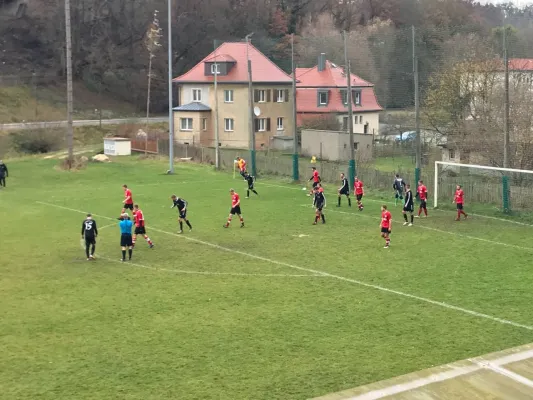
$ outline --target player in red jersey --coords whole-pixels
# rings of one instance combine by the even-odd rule
[[[132,247],[135,246],[137,235],[142,235],[147,242],[150,248],[154,248],[154,245],[150,238],[146,235],[144,215],[142,211],[137,204],[134,207],[133,213],[135,226],[134,234],[132,240]]]
[[[320,176],[317,170],[316,171],[316,167],[312,167],[313,173],[312,172],[312,176],[309,180],[309,181],[313,181],[312,188],[309,194],[309,196],[313,195],[314,193],[314,189],[320,184],[321,180]]]
[[[392,217],[390,211],[387,210],[387,206],[386,205],[382,205],[381,210],[382,211],[381,216],[380,229],[381,227],[381,235],[385,240],[385,244],[384,248],[389,248],[390,246],[390,236],[392,224]]]
[[[362,203],[362,199],[364,195],[364,191],[363,186],[364,188],[363,182],[358,179],[358,177],[355,177],[354,182],[354,194],[356,197],[358,207],[359,211],[363,211],[364,207]]]
[[[417,191],[417,195],[420,201],[420,204],[418,212],[418,216],[419,218],[422,212],[423,210],[426,218],[428,216],[427,209],[427,187],[424,185],[422,180],[421,179],[418,183]]]
[[[241,228],[245,227],[244,226],[244,220],[241,214],[240,201],[240,196],[236,193],[234,189],[230,189],[230,193],[232,198],[232,203],[230,213],[228,217],[227,223],[223,225],[224,228],[228,228],[231,222],[233,215],[237,215],[239,218],[241,224]]]
[[[125,183],[123,187],[125,198],[123,202],[123,206],[121,214],[124,214],[126,211],[126,209],[133,211],[133,205],[134,205],[132,197],[132,193],[131,191]]]
[[[455,203],[457,207],[457,216],[456,221],[460,221],[461,214],[464,215],[465,219],[469,216],[464,212],[463,207],[464,209],[464,192],[462,189],[461,185],[457,185],[456,190],[454,195],[454,199],[452,203]]]

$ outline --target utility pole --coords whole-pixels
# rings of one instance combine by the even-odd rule
[[[412,60],[413,66],[414,88],[415,116],[415,131],[416,133],[415,138],[416,154],[415,177],[415,184],[418,184],[418,182],[421,178],[421,149],[420,126],[420,115],[419,92],[419,84],[418,63],[418,59],[416,53],[416,30],[413,24],[412,29]]]
[[[218,169],[220,168],[220,154],[219,141],[220,143],[219,134],[219,118],[218,95],[218,87],[217,83],[218,81],[217,77],[218,73],[217,54],[217,42],[215,38],[214,43],[214,55],[215,59],[214,64],[214,84],[215,106],[215,121],[214,125],[215,133],[215,168]]]
[[[503,168],[509,168],[509,157],[510,135],[510,110],[509,87],[509,67],[507,35],[506,17],[506,13],[504,10],[503,37],[503,51],[505,78],[504,113],[504,138],[503,161]],[[509,212],[511,207],[510,204],[510,194],[508,178],[505,174],[502,178],[503,194],[503,208],[504,212]]]
[[[166,172],[169,174],[174,174],[174,127],[173,104],[173,85],[172,81],[173,77],[172,66],[173,59],[172,42],[172,0],[167,0],[167,4],[168,8],[167,12],[168,16],[168,26],[167,30],[168,42],[168,108],[169,142],[169,170]]]
[[[249,94],[248,92],[249,100],[249,138],[250,160],[252,172],[252,176],[256,176],[256,158],[255,143],[254,120],[254,105],[252,79],[252,67],[251,62],[249,58],[249,49],[250,39],[253,33],[251,33],[245,36],[246,44],[246,53],[248,69],[248,84]]]
[[[351,80],[351,76],[350,61],[348,60],[347,49],[347,37],[346,31],[343,31],[344,47],[344,53],[346,69],[347,89],[347,94],[346,98],[348,110],[348,123],[349,135],[350,149],[349,172],[349,177],[352,185],[353,185],[356,174],[355,152],[354,143],[354,136],[353,127],[354,123],[353,118],[352,91]]]
[[[71,29],[70,0],[65,0],[65,19],[66,41],[66,58],[67,80],[67,136],[68,158],[68,162],[69,170],[72,166],[73,160],[73,102],[72,67],[72,52]]]
[[[299,160],[298,149],[297,116],[296,83],[296,66],[294,60],[294,32],[291,36],[291,58],[292,80],[292,85],[293,125],[293,181],[299,181]]]

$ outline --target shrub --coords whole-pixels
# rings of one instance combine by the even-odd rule
[[[31,154],[45,153],[60,150],[63,144],[63,133],[51,130],[28,130],[24,131],[11,133],[9,136],[11,140],[11,145],[15,151],[22,153]]]

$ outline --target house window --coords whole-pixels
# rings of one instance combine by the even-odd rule
[[[277,128],[278,132],[279,130],[283,130],[284,129],[283,122],[283,117],[278,117],[277,120]]]
[[[369,127],[368,123],[364,125],[364,134],[368,134],[369,133],[368,130],[369,132]]]
[[[207,118],[202,118],[202,130],[205,131],[207,130]]]
[[[266,131],[266,118],[262,118],[258,119],[258,127],[257,131]]]
[[[361,105],[361,92],[357,91],[353,91],[352,93],[353,99],[355,105]]]
[[[363,124],[363,117],[361,116],[359,116],[359,123],[362,124]]]
[[[451,159],[455,159],[455,150],[453,149],[449,149],[449,158]]]
[[[281,103],[281,102],[285,102],[285,91],[283,90],[276,90],[275,93],[275,97],[276,95],[275,101]]]
[[[202,100],[202,93],[201,89],[192,89],[192,101],[195,102],[201,102]]]
[[[355,116],[354,117],[354,123],[357,124],[359,123],[359,119],[357,115]]]
[[[225,90],[224,93],[224,102],[227,103],[233,103],[234,99],[234,94],[233,90]]]
[[[220,64],[212,64],[211,67],[211,72],[214,76],[216,73],[216,75],[220,74]]]
[[[191,131],[193,128],[193,119],[191,118],[181,118],[180,121],[180,130],[185,131]]]
[[[348,100],[347,97],[348,91],[346,90],[341,90],[341,95],[343,104],[346,105],[347,105]]]
[[[257,93],[257,101],[261,103],[266,102],[266,90],[258,90]]]
[[[318,105],[321,106],[327,106],[328,102],[328,92],[326,91],[319,91],[318,94]]]
[[[349,117],[343,117],[343,130],[346,131],[348,130]]]
[[[225,118],[224,121],[224,129],[226,132],[230,132],[234,131],[234,119],[230,118]]]
[[[357,150],[358,148],[358,142],[354,142],[353,144],[354,148],[354,150]]]

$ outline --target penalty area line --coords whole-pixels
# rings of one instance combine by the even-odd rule
[[[442,302],[381,286],[333,274],[327,272],[299,266],[275,260],[238,250],[232,249],[198,239],[177,234],[152,227],[151,230],[180,238],[224,251],[245,256],[250,258],[267,262],[273,264],[287,267],[293,269],[310,273],[312,274],[325,276],[345,282],[355,284],[360,286],[403,297],[455,311],[475,317],[488,320],[502,324],[533,331],[533,326],[523,324],[457,306],[448,303]],[[59,208],[78,213],[85,213],[85,211],[70,208],[53,204],[38,201],[37,203]],[[92,214],[105,219],[113,220],[114,219],[103,215]]]

